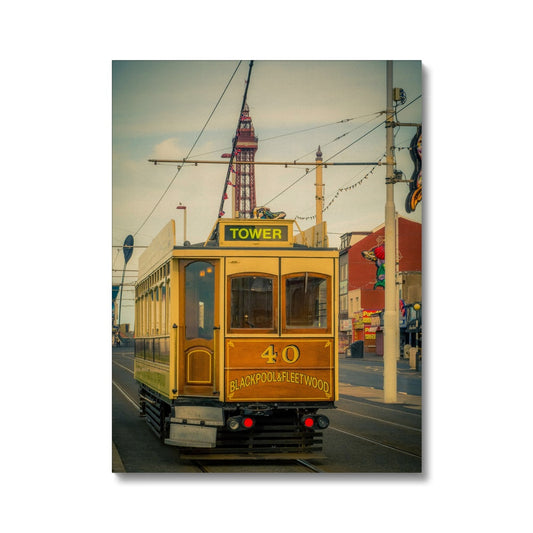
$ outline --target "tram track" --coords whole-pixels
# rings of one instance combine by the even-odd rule
[[[359,440],[374,446],[417,459],[421,459],[421,454],[414,450],[410,451],[378,439],[368,437],[363,434],[343,429],[336,424],[330,424],[329,431],[340,433],[347,437]],[[338,409],[339,414],[350,417],[360,417],[369,421],[388,425],[399,429],[422,433],[420,428],[409,425],[409,420],[406,420],[407,424],[402,424],[379,417],[379,411],[373,416],[350,410],[350,404],[343,409]],[[131,393],[127,391],[127,385],[112,379],[112,385],[138,413],[140,406]],[[306,460],[294,458],[289,460],[305,471],[324,473],[328,470],[323,470]],[[216,473],[210,465],[199,460],[187,459],[194,468],[203,473]],[[229,460],[224,466],[224,471],[238,472],[238,466]],[[414,421],[421,418],[421,413],[402,411],[402,415],[407,415]],[[133,374],[132,370],[119,362],[112,360],[114,365],[129,374]],[[378,409],[397,413],[398,410],[379,405],[373,405]],[[352,403],[360,405],[367,404],[356,399],[345,399]],[[272,464],[275,468],[279,468],[282,461],[272,460]],[[128,361],[134,357],[125,356]]]
[[[320,469],[311,463],[305,460],[301,459],[296,459],[296,463],[297,463],[303,466],[309,470],[315,473],[325,473],[325,471]]]
[[[124,357],[130,360],[134,360],[135,357],[133,352],[117,352],[113,354],[113,357],[119,356],[120,357]]]
[[[199,471],[203,473],[212,473],[206,467],[206,466],[199,461],[192,460],[190,464],[197,468],[198,468]]]
[[[135,373],[129,368],[128,368],[121,364],[115,361],[113,361],[113,364],[121,368],[122,368],[127,371],[133,375]]]
[[[351,437],[356,438],[375,445],[400,453],[413,457],[417,458],[421,458],[421,454],[416,454],[412,452],[382,442],[350,432],[341,429],[330,425],[329,429],[342,433]]]
[[[324,471],[319,468],[308,461],[304,459],[290,459],[290,461],[294,461],[294,463],[304,468],[308,471],[316,473],[324,473]],[[130,405],[133,405],[138,412],[140,410],[140,406],[128,393],[125,389],[114,380],[112,380],[113,386],[123,395]],[[189,459],[191,465],[197,468],[200,472],[205,473],[214,473],[203,463],[199,460]],[[123,368],[121,364],[114,363]]]
[[[342,412],[354,416],[368,419],[391,425],[397,427],[422,433],[422,429],[412,426],[406,425],[376,417],[371,416],[356,412],[340,408],[337,408],[337,412]]]
[[[339,401],[346,401],[355,403],[361,405],[369,406],[369,401],[364,398],[359,398],[352,396],[345,395],[341,394]],[[396,413],[398,413],[398,409],[393,407],[387,407],[386,405],[382,405],[378,403],[371,402],[374,407],[381,410]],[[419,411],[414,412],[410,410],[402,410],[402,415],[411,416],[421,418],[423,414]]]
[[[290,472],[293,473],[303,473],[307,472],[320,473],[327,473],[323,470],[322,470],[308,461],[304,459],[284,459],[282,462],[273,460],[271,464],[293,464],[303,468],[305,472]],[[190,460],[191,465],[198,469],[202,473],[222,473],[213,471],[215,470],[210,470],[208,465],[199,460]],[[232,463],[229,459],[223,466],[232,467]]]
[[[421,458],[421,454],[416,454],[412,452],[366,437],[362,435],[347,431],[330,425],[329,429],[335,431],[339,432],[357,439],[400,453],[417,458]],[[138,410],[140,409],[139,404],[119,385],[113,380],[112,383],[123,396]],[[295,459],[296,463],[314,472],[320,473],[325,472],[307,461],[302,459]],[[201,472],[210,473],[206,466],[198,461],[192,461],[193,465],[199,468]],[[387,421],[374,418],[375,417],[367,417],[383,422],[387,423]],[[359,416],[355,413],[349,413],[357,416]],[[117,366],[123,366],[117,363],[116,362]],[[416,428],[408,428],[411,429],[418,429]]]
[[[124,389],[113,380],[112,379],[112,383],[117,389],[126,399],[131,404],[139,411],[140,410],[140,406]]]

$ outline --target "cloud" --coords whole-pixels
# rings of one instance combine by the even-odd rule
[[[173,137],[164,140],[163,142],[159,143],[154,147],[153,154],[153,159],[175,159],[179,157],[184,157],[185,150],[177,137]]]

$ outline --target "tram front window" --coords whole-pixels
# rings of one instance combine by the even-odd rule
[[[327,328],[328,312],[327,306],[328,286],[327,278],[307,274],[286,278],[286,282],[285,302],[286,326],[289,328]]]
[[[241,276],[231,279],[231,329],[249,328],[274,330],[274,324],[273,279],[261,276]]]

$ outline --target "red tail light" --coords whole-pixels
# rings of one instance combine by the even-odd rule
[[[250,417],[244,417],[242,421],[242,425],[247,429],[249,429],[253,427],[254,423],[254,419]]]
[[[254,418],[247,416],[234,416],[227,420],[226,424],[229,429],[233,431],[240,431],[246,429],[251,429],[255,424]]]
[[[302,420],[303,424],[306,428],[312,428],[314,425],[314,418],[311,416],[304,416]]]
[[[315,415],[317,414],[311,415],[307,414],[302,416],[301,420],[301,424],[306,428],[311,429],[311,428],[324,429],[329,426],[329,420],[326,416],[322,415]]]

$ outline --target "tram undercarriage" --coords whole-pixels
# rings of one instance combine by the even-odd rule
[[[181,452],[188,455],[219,457],[226,455],[241,458],[247,456],[256,458],[282,454],[296,455],[300,457],[314,457],[322,451],[322,432],[329,424],[328,417],[318,413],[318,409],[333,408],[333,401],[314,404],[295,403],[249,404],[227,404],[208,398],[182,397],[171,405],[163,401],[142,385],[140,391],[141,414],[159,439],[166,444],[179,447]]]

